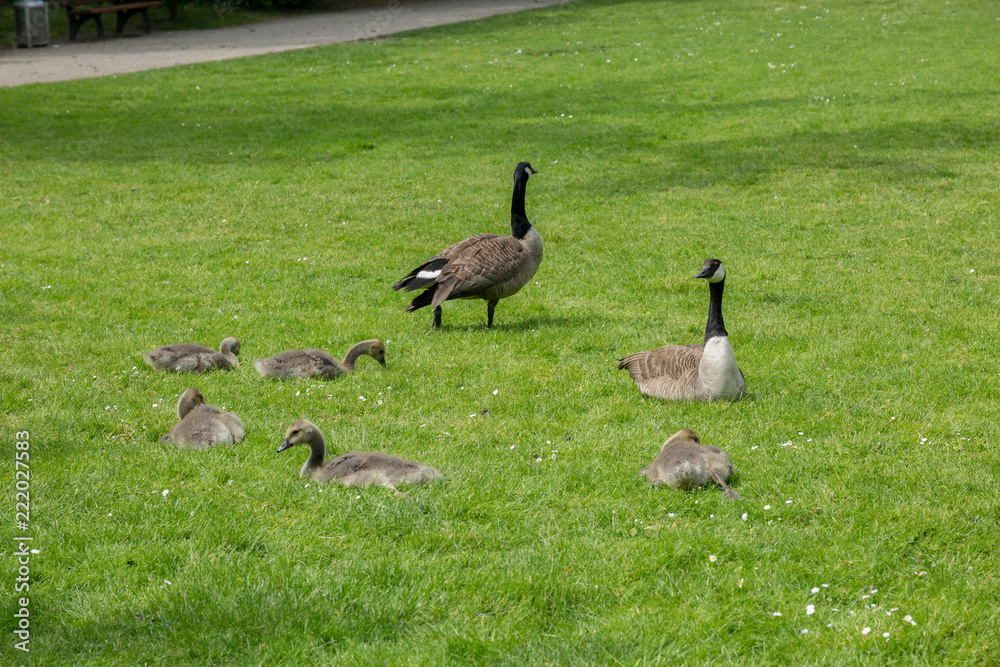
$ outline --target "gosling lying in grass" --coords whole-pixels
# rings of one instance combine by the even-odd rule
[[[161,438],[161,442],[172,442],[180,447],[194,449],[205,449],[220,445],[228,445],[242,441],[245,434],[244,424],[236,414],[224,411],[213,405],[205,404],[203,394],[195,388],[188,388],[179,398],[177,406],[177,414],[180,421],[171,430]]]
[[[359,357],[363,355],[370,356],[382,365],[386,365],[384,343],[378,339],[370,339],[356,344],[350,348],[342,362],[334,358],[322,350],[314,349],[295,349],[287,350],[269,358],[254,359],[254,367],[262,376],[283,379],[292,377],[303,378],[317,377],[330,378],[352,372]]]
[[[336,481],[346,486],[366,487],[373,484],[396,490],[396,486],[402,484],[419,484],[442,477],[440,472],[428,466],[379,452],[348,452],[329,461],[325,460],[326,452],[325,439],[319,428],[309,420],[299,419],[287,429],[284,440],[278,449],[279,453],[302,443],[310,447],[310,454],[300,471],[300,476],[318,483]]]
[[[171,372],[189,372],[199,374],[217,368],[227,370],[235,367],[239,364],[237,356],[240,348],[239,340],[234,337],[228,337],[222,341],[218,352],[199,344],[186,343],[161,346],[143,353],[145,361],[156,370]]]
[[[733,474],[733,467],[729,456],[720,448],[713,446],[703,446],[698,435],[690,429],[682,429],[669,438],[662,447],[659,453],[650,464],[639,471],[639,476],[644,476],[655,486],[665,484],[677,490],[689,490],[702,486],[712,479],[722,488],[724,497],[731,500],[742,500],[741,496],[727,485],[726,481]]]

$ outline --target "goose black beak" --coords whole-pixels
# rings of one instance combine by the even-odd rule
[[[279,453],[293,446],[294,445],[288,441],[290,440],[286,439],[285,439],[279,447],[277,451],[277,453]]]
[[[708,279],[712,276],[714,272],[711,267],[704,267],[699,273],[694,276],[696,278]]]

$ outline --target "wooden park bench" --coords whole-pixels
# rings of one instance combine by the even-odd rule
[[[150,20],[147,12],[148,8],[162,5],[161,0],[141,0],[137,2],[123,2],[119,3],[115,0],[60,0],[61,5],[66,8],[69,20],[70,30],[70,41],[74,41],[80,27],[86,22],[92,19],[96,22],[98,38],[104,39],[104,32],[101,18],[102,14],[113,12],[117,14],[116,34],[122,34],[126,22],[131,16],[137,13],[141,13],[144,21],[144,30],[147,34],[151,32]]]

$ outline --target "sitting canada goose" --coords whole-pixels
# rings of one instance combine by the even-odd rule
[[[188,388],[181,396],[177,405],[177,413],[180,420],[169,433],[162,436],[161,442],[172,442],[181,447],[193,449],[205,449],[220,445],[226,445],[241,442],[245,434],[243,423],[236,414],[224,411],[213,405],[205,404],[203,394],[195,388]]]
[[[362,355],[368,355],[385,367],[385,344],[380,339],[370,339],[356,344],[350,348],[342,362],[332,357],[324,351],[316,349],[296,349],[288,350],[271,357],[254,360],[254,367],[262,376],[283,379],[291,377],[305,378],[316,377],[332,378],[353,371],[357,359]]]
[[[418,484],[443,477],[439,471],[426,465],[378,452],[350,452],[325,462],[325,439],[319,428],[307,419],[299,419],[287,429],[285,438],[277,451],[281,452],[300,444],[307,444],[311,450],[310,456],[300,470],[300,476],[321,483],[337,481],[346,486],[367,486],[373,484],[395,489],[398,484]]]
[[[710,302],[704,344],[668,345],[649,351],[636,353],[619,360],[618,369],[627,369],[640,388],[641,393],[653,397],[671,400],[687,399],[705,401],[718,399],[739,400],[746,392],[745,378],[737,363],[723,320],[722,311],[725,271],[719,259],[708,259],[695,277],[708,279],[710,287]]]
[[[408,305],[405,311],[410,312],[429,305],[434,306],[434,327],[441,327],[441,305],[445,300],[477,298],[485,299],[488,304],[487,327],[492,327],[494,311],[499,300],[514,295],[530,280],[539,268],[543,255],[542,239],[526,217],[525,208],[526,184],[530,175],[537,173],[528,162],[520,162],[515,169],[511,213],[511,237],[487,233],[476,235],[454,244],[420,265],[393,286],[394,291],[405,287],[407,292],[427,288]]]
[[[732,475],[733,467],[729,456],[720,448],[713,446],[703,446],[698,435],[690,429],[682,429],[669,438],[662,447],[659,453],[649,465],[639,471],[639,476],[644,476],[655,486],[666,484],[672,488],[685,491],[702,486],[712,479],[723,489],[725,498],[733,500],[742,500],[741,496],[726,484],[726,480]]]
[[[185,343],[161,346],[143,353],[145,361],[156,370],[167,371],[201,373],[215,368],[230,369],[238,365],[238,355],[240,347],[239,339],[229,336],[222,341],[218,352],[200,344]]]

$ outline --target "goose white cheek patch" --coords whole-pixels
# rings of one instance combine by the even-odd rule
[[[433,271],[420,271],[416,277],[420,279],[433,279],[439,276],[441,272],[440,269]]]

